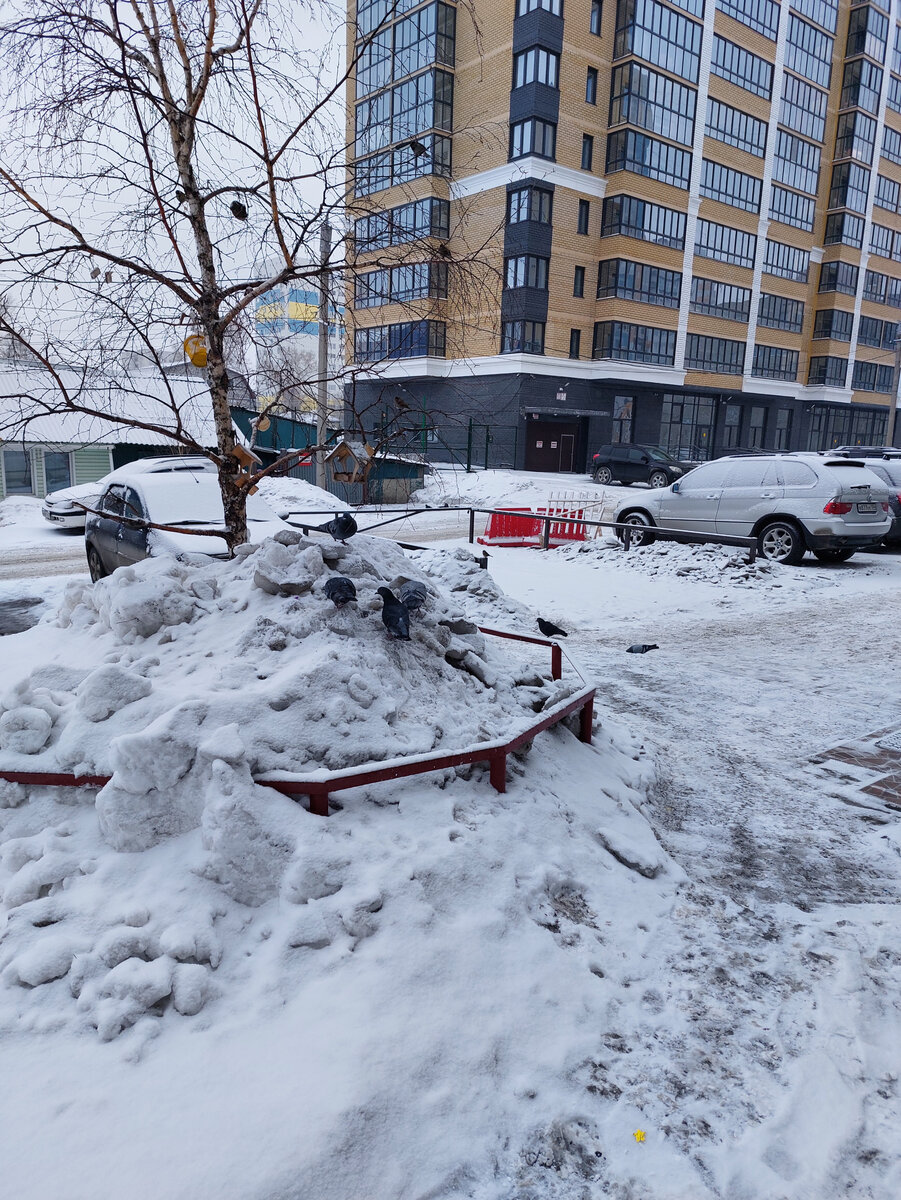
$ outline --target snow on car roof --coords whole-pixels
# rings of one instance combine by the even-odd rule
[[[177,472],[164,472],[157,474],[136,474],[133,478],[125,477],[118,481],[135,488],[144,498],[150,519],[159,524],[177,524],[183,521],[207,523],[218,523],[225,520],[218,478],[211,473]],[[275,513],[259,495],[252,495],[247,497],[247,514],[249,520],[280,521]]]

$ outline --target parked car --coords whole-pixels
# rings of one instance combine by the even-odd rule
[[[616,511],[615,520],[633,526],[643,544],[653,540],[655,526],[700,534],[709,533],[756,537],[761,556],[787,564],[799,563],[808,549],[823,562],[843,562],[857,550],[877,545],[891,528],[887,483],[873,472],[864,460],[796,453],[722,458],[699,466],[669,487],[654,490],[641,497],[641,502],[624,501]]]
[[[616,480],[625,486],[638,482],[646,482],[652,487],[664,487],[681,477],[687,471],[698,464],[693,461],[679,461],[662,449],[652,446],[629,443],[602,446],[593,456],[591,471],[594,480],[600,484],[608,484]]]
[[[85,547],[91,579],[96,582],[120,566],[134,564],[149,556],[164,553],[202,553],[221,558],[228,558],[228,548],[224,538],[149,529],[146,523],[209,529],[226,528],[218,477],[204,472],[164,473],[137,473],[121,477],[105,490],[98,503],[99,514],[88,514],[85,531]],[[246,498],[249,540],[256,543],[288,527],[258,494]]]
[[[885,446],[852,446],[848,445],[838,447],[833,450],[819,452],[823,454],[834,454],[847,455],[859,458],[880,458],[888,455],[901,457],[901,448]]]
[[[140,459],[116,469],[100,479],[86,484],[72,486],[49,493],[44,498],[41,515],[53,524],[64,529],[83,529],[85,525],[85,509],[81,505],[96,509],[98,501],[108,485],[137,473],[182,472],[216,472],[216,465],[204,456],[187,456],[171,455]]]
[[[884,457],[880,459],[866,459],[866,466],[889,486],[888,499],[893,523],[883,539],[884,545],[901,546],[901,454],[893,457]]]

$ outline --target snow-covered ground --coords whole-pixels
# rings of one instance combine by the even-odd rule
[[[571,1200],[827,1200],[847,1196],[897,1200],[901,989],[898,810],[850,802],[808,767],[820,749],[900,721],[895,622],[901,557],[860,554],[842,567],[747,565],[734,549],[664,544],[626,551],[604,538],[558,551],[493,550],[488,573],[455,545],[409,553],[359,537],[339,562],[306,542],[173,572],[159,561],[91,589],[82,579],[2,583],[0,595],[47,593],[39,626],[0,640],[0,762],[10,758],[9,730],[20,735],[15,761],[84,762],[120,773],[104,794],[3,789],[0,813],[0,1154],[5,1192],[22,1200],[216,1196],[238,1200]],[[596,742],[588,748],[563,728],[540,735],[528,755],[511,761],[507,794],[494,793],[482,768],[344,792],[327,822],[250,782],[249,769],[283,768],[297,746],[298,769],[485,737],[553,698],[546,656],[467,634],[463,618],[531,633],[540,614],[568,629],[564,683],[598,686]],[[542,504],[552,492],[599,491],[590,481],[484,472],[428,481],[428,503]],[[431,597],[408,645],[386,642],[372,591],[405,575],[428,581]],[[339,569],[356,577],[358,610],[336,612],[321,597],[322,580]],[[462,672],[444,660],[448,649],[473,655]],[[625,653],[631,643],[658,643],[646,656]]]

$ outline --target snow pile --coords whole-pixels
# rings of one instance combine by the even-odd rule
[[[670,577],[705,583],[726,583],[736,586],[782,587],[785,567],[758,556],[752,564],[747,562],[747,550],[730,546],[705,545],[685,545],[669,541],[660,541],[648,546],[633,546],[627,551],[618,540],[603,538],[560,548],[553,552],[559,557],[585,562],[604,570],[611,568],[636,572],[649,577]]]
[[[23,813],[22,833],[3,846],[0,892],[12,929],[0,970],[11,987],[32,989],[65,977],[78,1008],[106,1039],[170,1004],[183,1016],[200,1011],[212,987],[208,976],[217,955],[210,916],[184,924],[182,871],[167,876],[162,891],[176,898],[169,916],[143,898],[111,922],[100,919],[119,869],[110,867],[107,848],[132,854],[191,838],[191,870],[216,885],[205,901],[212,914],[224,897],[257,908],[284,892],[296,905],[328,895],[350,859],[306,858],[304,814],[296,804],[253,780],[271,773],[331,770],[436,750],[457,751],[527,727],[541,710],[572,692],[485,639],[447,591],[465,593],[485,579],[466,551],[449,557],[433,577],[390,542],[360,537],[346,546],[288,531],[232,560],[151,558],[93,585],[69,583],[54,630],[47,622],[18,637],[19,678],[14,666],[0,700],[0,761],[6,769],[112,776],[98,793],[71,791],[63,801],[88,810],[81,819],[43,822],[26,786],[0,782],[0,808]],[[379,584],[395,588],[412,577],[428,586],[427,604],[413,617],[410,642],[389,640],[380,619]],[[338,572],[355,580],[359,602],[338,609],[323,595],[324,582]],[[294,947],[328,944],[321,918],[305,914],[288,934]],[[352,930],[367,924],[356,905],[345,921]],[[86,882],[98,869],[98,855],[108,866],[97,885]],[[49,925],[54,935],[33,936]],[[361,912],[377,902],[368,895]]]

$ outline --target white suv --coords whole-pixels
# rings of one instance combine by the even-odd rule
[[[617,510],[614,520],[637,527],[631,538],[645,544],[654,540],[653,527],[699,533],[757,536],[760,555],[785,564],[798,564],[808,549],[823,562],[845,562],[856,550],[876,546],[891,526],[887,484],[870,470],[863,460],[798,453],[727,457],[702,464],[669,487],[646,492],[639,503],[624,501]]]
[[[136,473],[211,472],[218,470],[209,458],[198,455],[174,455],[149,457],[136,460],[116,469],[99,479],[90,483],[71,486],[46,494],[41,510],[44,518],[58,527],[68,529],[84,529],[86,521],[85,507],[94,508],[108,485],[127,478]]]

